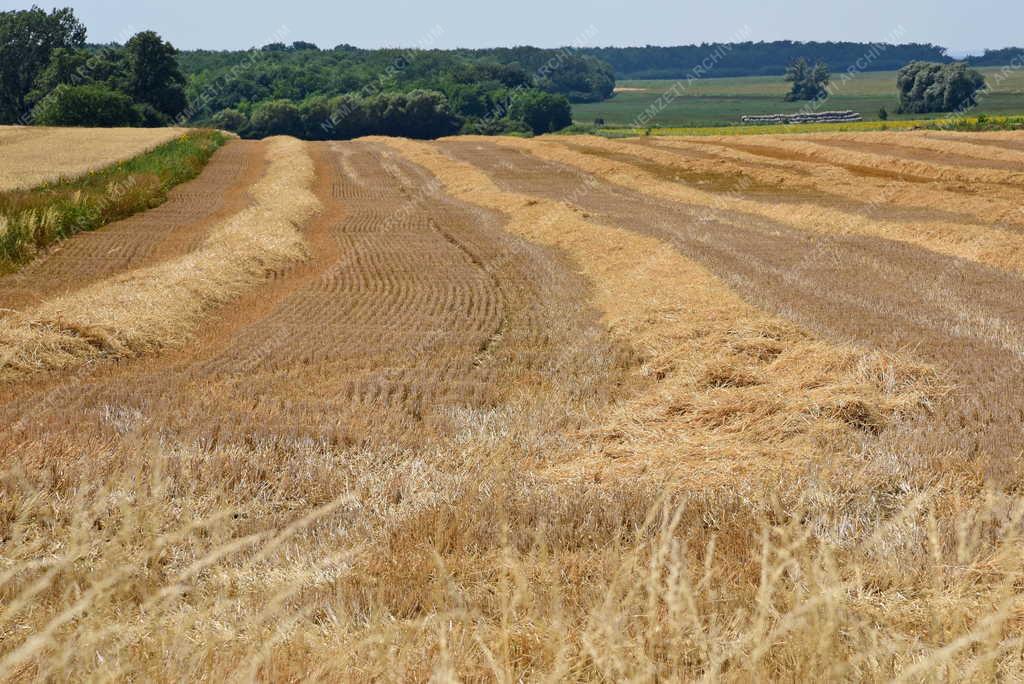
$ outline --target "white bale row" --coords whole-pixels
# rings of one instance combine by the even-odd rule
[[[842,111],[832,111],[808,113],[761,115],[746,115],[741,117],[741,122],[745,124],[777,124],[822,123],[841,123],[862,121],[863,117],[859,113],[849,110]]]

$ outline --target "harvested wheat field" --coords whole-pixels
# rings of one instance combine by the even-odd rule
[[[1018,680],[1024,672],[1024,214],[1024,135],[916,133],[611,140],[590,137],[398,139],[309,144],[289,138],[227,143],[202,174],[156,210],[66,241],[59,250],[0,280],[0,678],[13,681],[82,679],[315,681]]]
[[[87,173],[136,156],[183,135],[187,129],[175,128],[76,128],[0,126],[0,192],[4,191],[30,188],[44,183],[81,176]]]

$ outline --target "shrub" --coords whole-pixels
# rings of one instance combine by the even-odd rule
[[[324,125],[332,120],[333,110],[331,100],[324,96],[317,96],[300,103],[299,109],[303,130],[303,138],[309,140],[322,140],[329,139],[330,127]]]
[[[453,114],[444,95],[435,91],[417,90],[396,98],[397,102],[401,108],[401,118],[397,127],[390,130],[390,134],[422,139],[431,139],[455,133],[458,129],[458,123]]]
[[[163,113],[159,111],[152,105],[148,103],[138,103],[133,106],[138,114],[139,125],[149,128],[153,128],[165,126],[170,123],[169,117]]]
[[[142,124],[142,114],[135,108],[132,100],[129,96],[102,85],[92,85],[72,86],[64,84],[57,87],[53,93],[42,101],[36,111],[36,123],[40,125],[61,126],[128,126]]]
[[[212,121],[216,128],[237,133],[242,133],[248,126],[248,119],[245,114],[235,109],[226,109],[219,112],[213,116]]]
[[[571,105],[565,96],[536,91],[526,91],[517,97],[511,104],[508,118],[524,122],[537,135],[562,130],[572,124]]]
[[[466,123],[462,128],[460,132],[466,135],[532,135],[532,131],[528,125],[522,121],[503,118],[498,119],[488,119],[472,120]]]
[[[250,121],[250,133],[253,137],[260,138],[277,135],[303,136],[303,123],[299,107],[290,101],[284,100],[274,100],[259,104],[253,111]]]

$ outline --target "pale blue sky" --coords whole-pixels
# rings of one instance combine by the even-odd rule
[[[344,42],[364,47],[429,45],[433,47],[472,47],[527,44],[549,47],[571,44],[581,35],[589,45],[669,45],[733,40],[746,25],[751,41],[774,39],[884,41],[902,26],[900,42],[934,42],[955,52],[1024,43],[1024,3],[1007,0],[741,0],[705,2],[658,0],[592,0],[588,3],[562,0],[515,0],[492,4],[462,0],[369,0],[362,2],[299,0],[236,2],[217,0],[83,0],[60,3],[72,7],[89,28],[90,41],[122,40],[137,30],[154,29],[180,48],[244,48],[269,42],[277,35],[289,42],[306,39],[326,48]],[[25,8],[33,3],[0,0],[0,9]]]

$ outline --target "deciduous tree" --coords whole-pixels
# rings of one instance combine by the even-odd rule
[[[0,12],[0,123],[13,123],[28,112],[28,95],[32,90],[40,73],[48,66],[53,52],[59,48],[75,48],[83,46],[86,38],[86,29],[75,16],[71,8],[55,9],[49,13],[34,5],[30,10]]]

